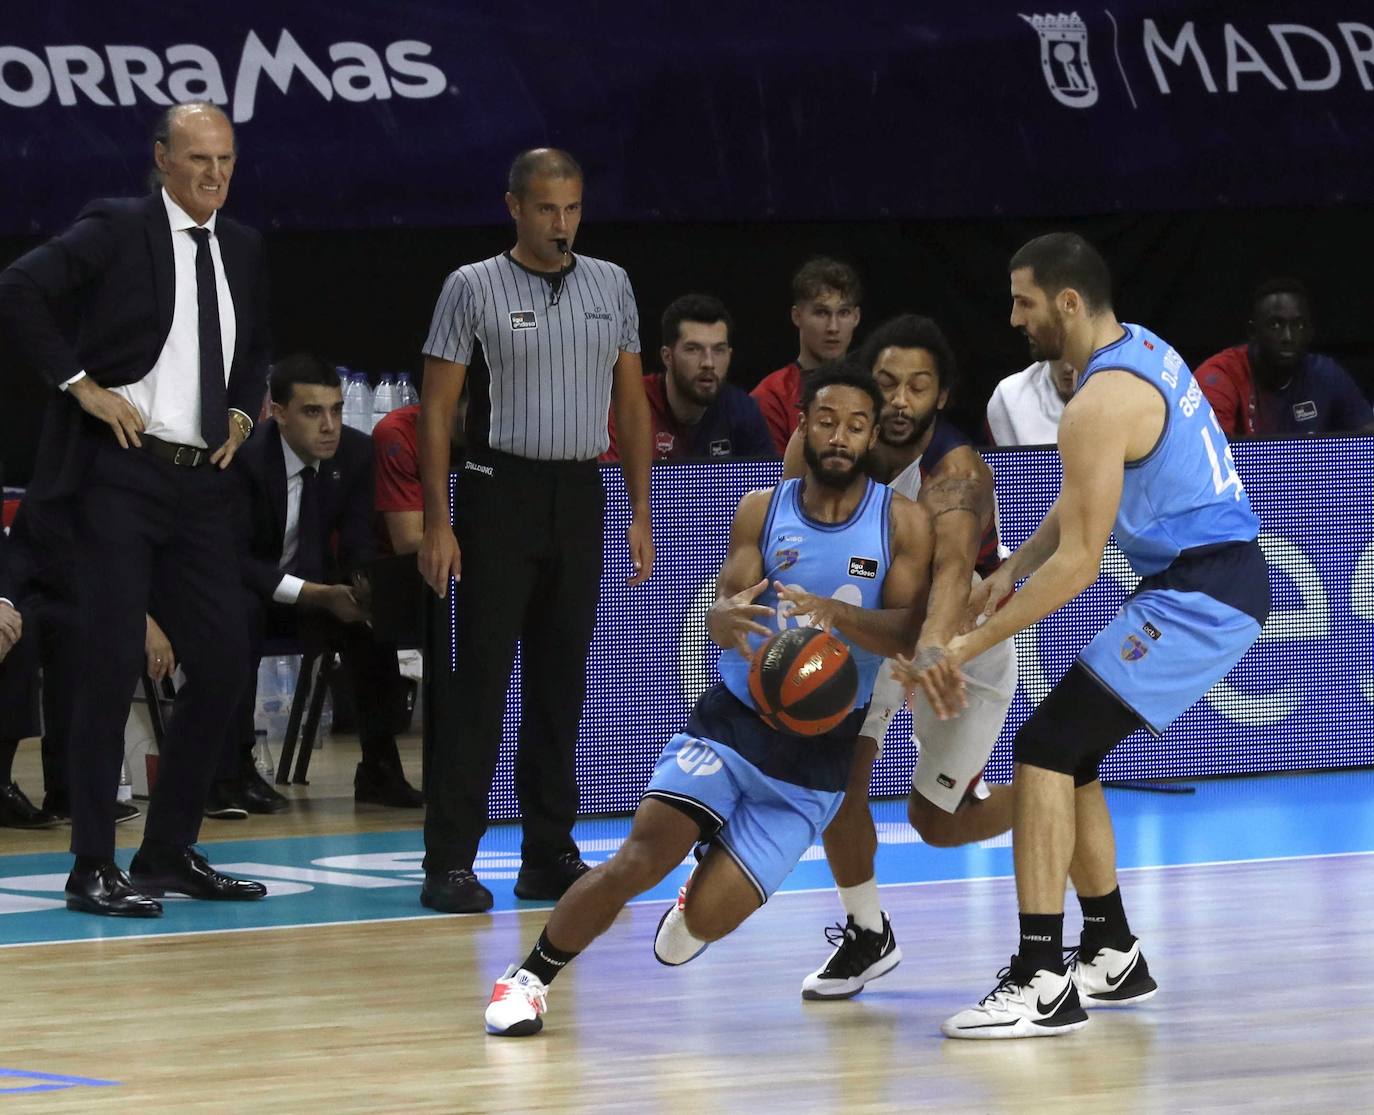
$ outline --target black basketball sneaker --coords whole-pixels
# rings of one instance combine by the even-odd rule
[[[847,999],[859,994],[867,983],[888,973],[900,963],[903,955],[895,940],[888,916],[884,911],[882,915],[882,932],[875,932],[857,925],[852,916],[847,917],[846,922],[827,927],[825,931],[827,940],[835,949],[825,965],[805,978],[802,989],[803,1000]]]

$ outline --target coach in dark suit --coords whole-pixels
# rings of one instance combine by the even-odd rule
[[[234,720],[207,811],[214,816],[232,816],[236,812],[275,812],[287,804],[256,772],[252,757],[256,670],[264,638],[286,636],[338,650],[351,676],[358,707],[362,758],[355,775],[355,801],[406,807],[420,807],[423,797],[405,781],[394,736],[403,695],[395,645],[375,638],[367,625],[366,594],[353,587],[355,575],[378,555],[371,438],[342,424],[342,388],[334,367],[304,354],[277,362],[270,376],[272,418],[262,423],[237,456],[230,475],[238,482],[237,516],[245,597],[242,606],[249,619],[248,682]]]
[[[75,865],[65,889],[69,909],[129,917],[161,914],[156,896],[171,890],[201,899],[260,899],[266,888],[215,872],[193,848],[225,723],[238,702],[248,641],[242,615],[224,599],[224,585],[238,582],[228,505],[232,481],[223,473],[251,428],[268,361],[265,280],[260,238],[248,228],[219,217],[237,158],[233,130],[223,112],[208,103],[169,108],[154,134],[154,156],[161,188],[147,198],[94,201],[68,230],[16,261],[0,277],[0,324],[19,353],[54,386],[30,492],[68,504],[84,624],[84,680],[77,690],[68,759]],[[143,662],[145,618],[155,583],[161,617],[189,682],[180,692],[150,806],[143,843],[126,876],[114,862],[114,812],[127,708]]]

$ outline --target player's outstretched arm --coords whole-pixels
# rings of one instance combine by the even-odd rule
[[[763,557],[758,545],[772,493],[772,488],[746,493],[737,509],[732,525],[728,552],[717,579],[716,600],[707,613],[707,630],[712,640],[723,649],[734,648],[747,658],[751,652],[747,636],[754,634],[766,638],[777,632],[764,623],[775,616],[773,609],[754,602],[767,586],[763,571]]]
[[[922,645],[943,645],[961,631],[969,603],[971,580],[983,534],[993,516],[994,485],[992,472],[973,447],[960,447],[945,455],[936,474],[922,484],[918,501],[930,513],[933,530],[933,553],[929,604],[918,642]]]
[[[932,530],[928,511],[895,492],[891,502],[891,560],[883,582],[882,609],[866,609],[829,597],[821,597],[808,592],[804,588],[774,583],[780,599],[790,604],[794,612],[809,616],[809,625],[837,632],[862,649],[888,657],[911,653],[925,613],[932,548]]]

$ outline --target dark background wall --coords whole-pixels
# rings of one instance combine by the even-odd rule
[[[1074,227],[1099,244],[1114,269],[1118,315],[1148,325],[1171,341],[1193,366],[1212,353],[1243,338],[1250,291],[1259,279],[1276,274],[1296,274],[1312,288],[1319,350],[1336,355],[1370,392],[1374,382],[1374,287],[1367,266],[1374,239],[1374,206],[1208,211],[1047,221],[987,220],[649,224],[598,223],[593,183],[577,250],[621,262],[632,276],[639,303],[647,369],[656,370],[660,312],[670,299],[691,289],[723,297],[737,319],[732,379],[746,388],[796,355],[796,334],[789,320],[789,275],[809,254],[830,253],[857,265],[867,289],[859,335],[894,312],[908,309],[930,314],[947,329],[965,378],[953,411],[970,434],[981,430],[983,408],[997,379],[1027,364],[1025,341],[1008,326],[1006,260],[1022,241],[1049,228]],[[498,226],[326,232],[268,232],[276,352],[310,349],[369,373],[420,368],[419,350],[442,279],[454,267],[509,247],[510,229]],[[0,449],[7,483],[24,483],[36,448],[44,387],[16,365],[0,338]],[[0,266],[37,240],[0,237]]]

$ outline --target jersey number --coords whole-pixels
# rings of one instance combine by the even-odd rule
[[[1233,499],[1240,501],[1243,491],[1242,481],[1236,471],[1230,445],[1221,429],[1214,413],[1209,412],[1211,423],[1220,437],[1224,447],[1223,454],[1219,456],[1214,445],[1210,431],[1205,425],[1199,430],[1212,468],[1214,489],[1217,495],[1222,495],[1228,490],[1233,490]]]

